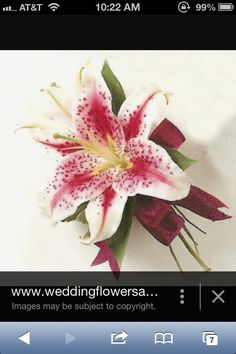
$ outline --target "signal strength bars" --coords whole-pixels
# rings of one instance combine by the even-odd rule
[[[16,10],[15,10],[11,7],[13,6],[9,6],[7,7],[3,7],[2,10],[5,11],[18,11]]]

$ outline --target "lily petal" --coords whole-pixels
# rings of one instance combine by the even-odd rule
[[[54,83],[49,87],[41,90],[39,97],[31,102],[31,116],[34,117],[34,122],[20,127],[18,129],[26,128],[31,129],[32,135],[35,140],[50,148],[56,150],[64,155],[76,151],[72,150],[68,151],[68,147],[70,148],[74,146],[73,144],[65,144],[65,141],[59,141],[53,138],[54,133],[59,133],[63,135],[71,134],[71,131],[73,127],[72,116],[72,106],[69,94],[63,89]]]
[[[112,112],[111,103],[111,95],[100,73],[92,73],[89,64],[81,73],[81,83],[78,96],[76,103],[74,118],[75,122],[75,129],[79,137],[85,140],[93,142],[93,140],[105,146],[111,147],[118,152],[123,151],[125,146],[124,133],[121,124]]]
[[[129,196],[133,196],[137,194],[147,195],[170,201],[182,199],[188,195],[190,188],[190,180],[183,170],[180,169],[171,159],[166,150],[150,141],[138,139],[131,139],[127,145],[127,155],[129,155],[131,167],[123,170],[119,173],[113,186],[117,192]]]
[[[154,129],[149,139],[157,144],[172,148],[178,149],[184,142],[185,138],[181,131],[171,122],[166,118]]]
[[[104,240],[111,237],[117,230],[121,221],[123,212],[127,197],[117,194],[112,187],[108,187],[101,195],[94,199],[90,201],[85,211],[86,216],[86,220],[88,221],[90,233],[90,237],[81,241],[85,243],[92,243]]]
[[[46,141],[38,141],[44,145],[49,148],[54,149],[58,152],[62,154],[62,156],[66,156],[67,155],[75,152],[78,151],[78,144],[73,143],[69,142],[61,142],[51,141],[51,143],[49,139],[44,140]]]
[[[55,131],[58,131],[59,127],[58,126],[54,127],[52,124],[48,125],[44,125],[35,123],[31,123],[18,127],[16,130],[16,132],[23,129],[30,129],[34,140],[42,144],[46,147],[57,151],[63,155],[64,156],[68,154],[79,150],[79,144],[63,140],[54,139]],[[60,133],[60,135],[71,137],[72,135],[70,131],[65,127],[63,127],[64,131],[63,133]],[[58,133],[55,135],[59,135]]]
[[[38,142],[42,144],[47,148],[55,150],[64,156],[65,156],[71,153],[78,151],[79,147],[79,144],[70,141],[66,141],[61,139],[56,139],[54,138],[55,132],[64,136],[73,137],[73,134],[69,131],[67,126],[60,126],[58,123],[54,128],[54,124],[50,124],[50,125],[44,127],[38,128],[33,128],[32,130],[33,138]]]
[[[115,173],[115,168],[107,170],[104,166],[106,166],[103,160],[95,155],[84,153],[86,152],[77,152],[69,155],[64,158],[61,164],[57,167],[55,177],[48,186],[46,191],[51,197],[51,211],[55,220],[62,220],[74,213],[79,205],[93,198],[95,198],[111,185],[114,179]]]
[[[124,102],[121,107],[119,112],[118,117],[122,125],[125,132],[125,137],[127,141],[138,136],[141,137],[148,138],[152,125],[156,118],[159,112],[159,99],[161,91],[158,89],[155,90],[145,90],[141,92],[134,94],[130,95]]]

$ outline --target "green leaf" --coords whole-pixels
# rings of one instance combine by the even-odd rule
[[[170,156],[173,161],[183,170],[185,170],[189,167],[197,162],[196,160],[192,159],[191,159],[187,157],[177,150],[173,149],[174,148],[165,147],[163,146]]]
[[[88,229],[84,235],[80,235],[79,237],[80,239],[85,241],[88,237],[89,240],[91,237],[90,232]]]
[[[120,224],[115,234],[110,238],[107,241],[108,246],[111,248],[113,255],[116,259],[120,267],[121,267],[122,262],[125,252],[129,237],[131,229],[133,214],[134,205],[135,199],[133,198],[129,198],[124,209],[122,219]]]
[[[82,203],[77,209],[76,212],[63,220],[61,221],[64,222],[68,222],[77,220],[78,221],[85,223],[87,223],[84,212],[87,206],[88,202],[84,202],[86,203]]]
[[[76,221],[78,221],[84,224],[88,224],[85,213],[85,210],[83,210],[83,211],[79,213],[76,219]]]
[[[122,104],[126,98],[123,88],[119,81],[114,74],[109,65],[107,61],[105,61],[101,72],[104,79],[110,91],[112,99],[112,109],[114,114],[117,115]]]

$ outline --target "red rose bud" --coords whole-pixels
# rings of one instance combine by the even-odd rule
[[[158,240],[158,241],[167,246],[172,242],[179,233],[182,228],[184,224],[184,219],[180,216],[174,213],[171,209],[170,205],[157,198],[151,197],[145,197],[141,196],[137,198],[135,214],[138,220],[148,232]]]

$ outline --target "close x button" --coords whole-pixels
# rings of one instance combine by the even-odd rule
[[[225,302],[224,296],[225,292],[225,290],[220,290],[222,291],[216,290],[218,291],[212,290],[213,298],[212,296],[212,301],[213,305],[215,303],[219,303],[219,302],[224,304]]]

